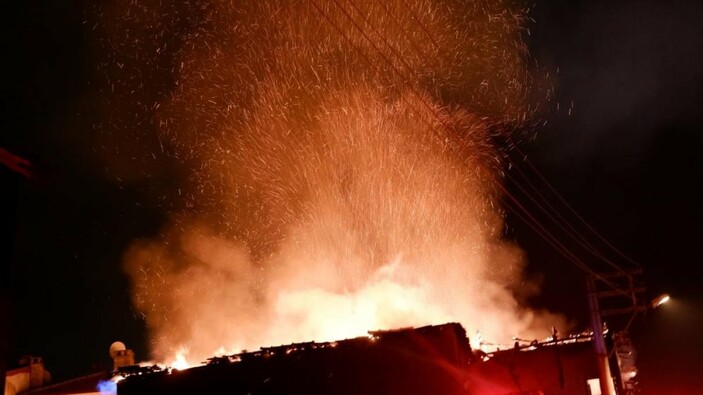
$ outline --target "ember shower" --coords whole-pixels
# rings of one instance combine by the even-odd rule
[[[169,223],[157,238],[134,241],[125,256],[125,267],[133,283],[133,302],[146,318],[156,359],[167,360],[180,350],[188,350],[188,360],[199,361],[214,354],[298,341],[337,339],[365,334],[367,330],[458,321],[491,340],[502,341],[517,333],[549,327],[553,322],[520,306],[509,289],[523,280],[521,250],[502,239],[503,223],[496,184],[502,165],[492,139],[530,121],[534,110],[528,58],[523,41],[525,12],[504,1],[255,1],[115,3],[100,15],[110,65],[104,66],[115,96],[120,95],[152,120],[161,151],[176,163],[183,177],[174,181]],[[138,94],[151,84],[155,93],[148,100]]]

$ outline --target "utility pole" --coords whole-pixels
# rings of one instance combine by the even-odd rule
[[[602,316],[608,316],[626,314],[633,314],[626,327],[625,332],[636,314],[647,310],[648,306],[641,303],[640,294],[644,294],[644,288],[636,286],[634,277],[642,273],[640,268],[636,270],[615,272],[589,276],[587,280],[587,285],[590,319],[593,335],[593,342],[598,365],[600,387],[602,395],[615,395],[619,393],[628,392],[622,377],[617,377],[617,382],[620,383],[619,388],[616,393],[615,382],[611,372],[609,360],[610,353],[605,343]],[[626,306],[622,306],[622,299],[619,306],[611,306],[607,309],[601,309],[601,300],[616,298],[625,298],[629,301]],[[604,290],[598,290],[598,281],[605,283],[612,289]],[[634,365],[627,368],[634,369]],[[618,368],[621,363],[618,359]]]
[[[593,331],[593,342],[597,360],[599,376],[599,382],[601,390],[601,395],[616,395],[613,379],[608,360],[608,351],[606,347],[603,331],[603,325],[600,310],[598,296],[596,289],[594,277],[589,277],[587,281],[588,291],[588,296],[590,315],[591,326]]]

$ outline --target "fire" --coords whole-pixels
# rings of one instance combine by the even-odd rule
[[[356,292],[339,293],[317,288],[279,293],[274,307],[283,321],[297,320],[296,329],[312,339],[323,341],[331,341],[367,335],[368,330],[404,327],[416,325],[446,323],[453,317],[441,311],[441,307],[430,302],[425,290],[419,287],[400,284],[389,279],[384,279],[372,282]]]
[[[525,47],[522,41],[524,11],[511,9],[502,2],[433,1],[361,2],[355,12],[340,10],[335,2],[282,2],[197,2],[195,9],[181,10],[178,5],[129,6],[103,21],[110,58],[131,66],[114,68],[109,90],[123,93],[130,103],[146,103],[153,119],[159,151],[178,164],[172,173],[185,175],[158,203],[170,207],[170,219],[155,238],[134,241],[125,255],[125,268],[133,283],[133,302],[151,330],[154,357],[178,369],[217,353],[302,341],[325,341],[365,335],[368,330],[456,322],[497,342],[534,327],[548,332],[555,318],[539,315],[520,306],[508,288],[523,282],[521,250],[502,238],[503,222],[492,172],[498,173],[501,155],[492,148],[493,135],[528,117],[533,108]],[[169,76],[149,79],[155,67]],[[359,33],[360,26],[384,37]],[[386,62],[392,52],[404,57]],[[141,90],[152,92],[140,101]]]
[[[188,354],[188,348],[180,348],[176,353],[174,359],[168,364],[171,368],[179,370],[183,370],[188,369],[193,366],[192,364],[187,361],[186,357]]]

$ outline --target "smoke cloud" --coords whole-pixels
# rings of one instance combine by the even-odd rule
[[[171,219],[158,237],[135,241],[125,255],[125,269],[133,283],[135,307],[143,313],[151,332],[154,359],[166,360],[183,349],[194,362],[218,353],[298,341],[329,340],[361,335],[368,330],[459,321],[470,331],[480,330],[488,340],[505,341],[514,335],[551,326],[553,319],[521,307],[509,290],[522,280],[523,257],[518,247],[502,239],[503,223],[496,188],[502,162],[492,140],[530,122],[536,108],[523,38],[526,12],[503,1],[305,1],[189,2],[183,5],[117,2],[100,11],[106,59],[103,70],[117,105],[107,110],[115,123],[134,133],[152,130],[160,150],[179,169],[168,196]]]

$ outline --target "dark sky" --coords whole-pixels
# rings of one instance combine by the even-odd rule
[[[609,241],[644,267],[643,278],[649,298],[668,291],[675,301],[634,321],[631,329],[639,355],[641,381],[648,393],[696,393],[703,383],[697,372],[703,364],[703,358],[697,350],[703,350],[700,334],[703,324],[702,263],[698,246],[703,237],[702,178],[703,106],[703,3],[692,1],[624,1],[606,2],[592,1],[570,2],[537,2],[534,14],[532,52],[545,65],[559,68],[558,95],[564,110],[573,101],[573,114],[552,117],[551,124],[528,148],[533,162],[572,205]],[[557,296],[567,293],[569,281],[575,288],[584,289],[580,275],[564,274],[564,260],[520,222],[513,221],[516,237],[528,251],[531,268],[546,272],[544,286],[546,303],[564,308],[565,299]],[[593,261],[593,267],[607,270],[607,266]]]
[[[561,111],[550,115],[534,141],[523,148],[531,161],[577,211],[610,242],[642,265],[649,296],[665,291],[671,293],[674,302],[633,321],[632,331],[640,358],[641,380],[648,393],[664,394],[686,389],[692,392],[703,384],[697,370],[703,365],[701,331],[703,327],[702,273],[699,246],[703,238],[702,191],[703,91],[703,5],[695,1],[548,1],[538,1],[532,13],[536,23],[531,26],[530,49],[544,70],[559,70],[557,95]],[[127,280],[120,268],[121,255],[132,239],[153,235],[162,223],[164,214],[144,197],[144,184],[122,183],[108,176],[111,172],[94,159],[84,141],[94,121],[85,98],[95,93],[92,78],[95,60],[89,46],[90,26],[85,22],[87,6],[79,2],[43,1],[3,3],[2,43],[4,63],[0,145],[32,161],[37,177],[29,181],[0,166],[3,231],[0,282],[6,300],[10,300],[10,358],[27,353],[42,355],[57,378],[67,378],[110,363],[106,349],[116,338],[125,342],[143,357],[147,354],[144,323],[130,305]],[[543,293],[532,302],[566,313],[579,327],[586,324],[584,276],[523,223],[509,215],[509,233],[527,252],[530,273],[542,279]],[[588,262],[598,269],[607,268],[597,261]]]

